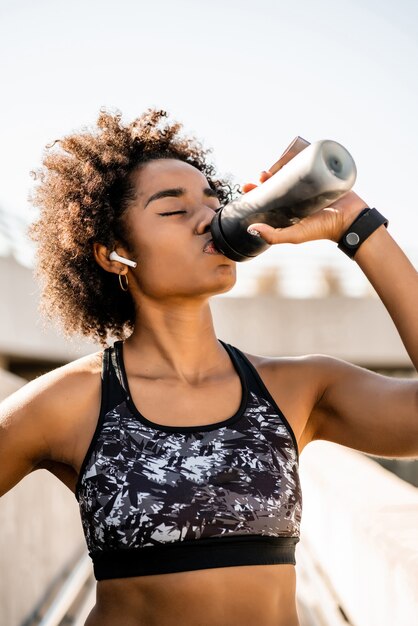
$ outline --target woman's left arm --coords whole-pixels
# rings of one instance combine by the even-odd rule
[[[376,291],[389,313],[416,370],[418,371],[418,273],[402,250],[393,239],[385,227],[379,227],[360,247],[354,258]]]
[[[311,372],[318,386],[318,401],[309,418],[309,430],[312,439],[325,439],[375,455],[393,457],[418,457],[418,379],[406,379],[384,376],[335,358],[318,355],[308,357]],[[389,313],[416,370],[418,371],[418,273],[383,225],[364,241],[356,253],[354,258],[376,291]],[[368,206],[356,193],[350,192],[331,206],[289,228],[275,229],[264,224],[253,224],[252,228],[257,229],[268,243],[300,243],[317,239],[330,239],[337,242],[362,210]]]

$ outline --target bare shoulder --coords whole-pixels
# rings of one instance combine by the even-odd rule
[[[100,378],[102,363],[102,351],[98,351],[70,362],[60,367],[56,368],[28,383],[23,389],[32,389],[31,393],[37,398],[52,401],[58,396],[62,403],[63,396],[66,392],[71,394],[78,389],[79,391],[88,390],[93,381]]]
[[[301,394],[303,388],[306,394],[314,394],[316,397],[322,390],[324,376],[328,368],[332,368],[337,359],[320,354],[312,354],[293,357],[287,356],[267,357],[243,352],[245,355],[255,367],[264,380],[270,381],[273,385],[277,384],[281,385],[285,383],[295,386]]]
[[[46,408],[46,415],[48,416],[49,438],[52,459],[72,464],[75,447],[79,439],[79,434],[89,420],[97,418],[100,408],[101,386],[102,350],[76,360],[46,374],[44,380],[39,379],[39,400]]]

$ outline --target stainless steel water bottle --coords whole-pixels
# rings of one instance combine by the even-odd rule
[[[215,216],[211,224],[211,231],[215,247],[230,259],[237,261],[245,261],[255,257],[270,247],[263,239],[252,236],[246,230],[253,223],[265,223],[275,228],[281,228],[291,226],[307,216],[329,206],[352,188],[356,179],[356,167],[353,159],[347,150],[339,143],[329,140],[318,141],[311,144],[298,136],[270,169],[274,175],[264,183],[223,207]]]

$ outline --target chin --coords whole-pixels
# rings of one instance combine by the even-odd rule
[[[230,276],[228,281],[224,280],[222,285],[221,283],[215,291],[214,289],[214,295],[228,292],[229,291],[235,286],[236,282],[236,276],[235,271],[233,277],[232,275]]]

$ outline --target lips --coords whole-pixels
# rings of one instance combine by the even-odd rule
[[[220,254],[219,250],[215,247],[213,240],[214,239],[209,239],[211,240],[207,241],[203,249],[203,252],[210,253],[216,253]]]

